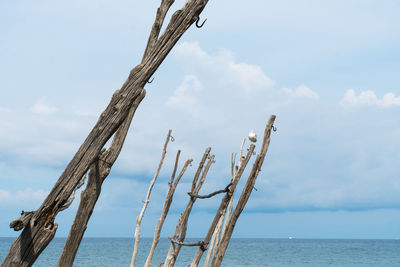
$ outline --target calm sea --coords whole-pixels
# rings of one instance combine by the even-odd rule
[[[233,239],[224,258],[222,266],[343,266],[400,266],[400,240],[350,240],[296,239]],[[129,266],[133,244],[133,240],[128,238],[86,238],[82,242],[75,261],[75,266],[83,266],[87,267],[94,266]],[[57,261],[65,239],[56,237],[53,241],[39,258],[34,266],[56,266]],[[170,244],[167,239],[161,239],[154,257],[152,266],[157,266],[157,261],[163,261]],[[176,266],[188,266],[196,250],[185,246],[179,255]],[[152,240],[148,238],[142,238],[137,261],[137,266],[143,266],[146,256]],[[12,238],[0,238],[0,263],[3,260],[13,240]],[[198,240],[187,240],[193,242]]]

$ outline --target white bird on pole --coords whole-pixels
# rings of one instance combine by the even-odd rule
[[[251,131],[250,132],[248,136],[249,140],[252,142],[257,142],[257,137],[254,131],[253,130]]]

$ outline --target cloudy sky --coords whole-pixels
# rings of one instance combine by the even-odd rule
[[[375,238],[400,238],[400,31],[400,2],[395,0],[279,1],[254,0],[250,1],[210,0],[201,17],[208,20],[202,29],[190,28],[154,75],[154,83],[147,85],[147,96],[138,109],[122,153],[103,187],[103,191],[88,228],[86,236],[133,236],[135,219],[139,212],[150,180],[157,166],[167,131],[171,128],[176,141],[170,143],[164,168],[154,189],[150,205],[143,222],[142,236],[152,236],[161,208],[176,150],[183,150],[181,166],[186,158],[193,158],[195,162],[179,184],[162,236],[170,235],[180,212],[186,204],[191,178],[205,148],[210,145],[217,157],[202,192],[206,193],[223,188],[229,182],[230,153],[239,151],[241,140],[252,130],[261,135],[270,114],[276,114],[277,132],[273,133],[269,151],[255,190],[235,230],[235,237]],[[118,0],[0,1],[0,236],[16,236],[7,226],[23,210],[32,210],[38,208],[106,106],[113,92],[120,87],[131,69],[140,61],[159,1]],[[189,236],[203,237],[220,198],[197,203],[190,222]],[[58,236],[66,236],[78,204],[76,200],[70,209],[60,213],[56,220],[59,224]],[[173,9],[179,8],[185,2],[181,0],[174,4]]]

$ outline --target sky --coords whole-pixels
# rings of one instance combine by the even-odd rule
[[[176,151],[182,149],[180,167],[188,157],[194,160],[178,187],[162,233],[164,237],[172,234],[179,214],[187,204],[191,179],[206,147],[211,146],[216,158],[201,192],[206,193],[224,188],[229,183],[231,152],[239,152],[241,141],[253,129],[260,138],[270,115],[275,114],[277,131],[272,133],[270,147],[254,191],[235,228],[234,237],[301,238],[400,238],[400,62],[400,2],[395,0],[279,1],[262,0],[242,1],[210,1],[200,16],[207,21],[202,29],[192,27],[187,31],[154,75],[154,81],[146,86],[147,94],[137,111],[122,152],[106,181],[85,235],[92,237],[133,237],[136,218],[140,211],[150,181],[157,167],[168,128],[172,129],[175,142],[169,144],[167,157],[152,194],[151,202],[142,223],[142,236],[151,237],[161,210]],[[18,236],[8,226],[9,222],[18,217],[21,210],[33,210],[39,207],[107,105],[113,92],[121,86],[132,68],[140,62],[159,1],[116,0],[0,1],[0,236]],[[197,202],[190,218],[188,236],[204,237],[221,197]],[[59,224],[57,236],[62,237],[67,235],[78,205],[79,194],[70,209],[59,213],[55,221]],[[171,10],[179,9],[185,1],[176,1]]]

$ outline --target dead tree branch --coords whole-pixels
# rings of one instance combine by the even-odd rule
[[[205,180],[212,163],[214,162],[214,155],[209,155],[211,149],[209,146],[206,150],[200,163],[197,171],[194,177],[192,184],[192,193],[197,194],[201,188]],[[179,238],[179,242],[183,242],[186,236],[188,219],[195,201],[195,198],[190,198],[188,203],[185,209],[181,214],[177,224],[173,238],[175,241]],[[171,245],[166,258],[164,265],[165,267],[174,265],[180,250],[181,246],[179,244],[176,246]],[[205,167],[201,176],[200,180],[198,180],[200,173],[207,158],[209,159]]]
[[[164,161],[165,157],[167,151],[166,150],[168,143],[170,140],[172,130],[169,130],[164,146],[162,154],[161,159],[156,172],[151,182],[149,188],[147,192],[145,201],[141,211],[136,221],[135,237],[134,248],[133,252],[130,266],[133,267],[135,264],[136,257],[138,249],[139,242],[140,236],[141,221],[142,221],[144,214],[150,201],[150,197],[152,190],[160,171]]]
[[[204,264],[204,267],[208,267],[214,248],[216,250],[219,244],[222,235],[226,227],[226,224],[229,219],[231,215],[232,211],[234,196],[234,192],[232,192],[232,196],[231,197],[227,208],[224,212],[220,219],[212,236],[209,249],[208,250]],[[236,153],[232,153],[231,160],[231,172],[232,178],[231,180],[235,179],[234,178],[235,172],[234,174],[235,165]],[[242,156],[243,148],[245,139],[243,139],[240,151],[240,159]]]
[[[189,243],[181,242],[176,240],[171,237],[168,237],[168,240],[169,238],[172,244],[176,244],[182,246],[194,247],[195,246],[203,247],[205,251],[205,249],[206,249],[204,245],[205,245],[203,241],[201,241],[193,243]]]
[[[229,187],[233,184],[231,183],[227,185],[225,189],[219,190],[214,192],[207,195],[196,195],[190,192],[187,193],[191,198],[204,199],[210,198],[218,194],[225,193],[229,191]]]
[[[259,154],[258,154],[252,169],[250,173],[245,186],[240,197],[235,209],[231,217],[228,222],[226,230],[221,238],[220,246],[218,246],[218,250],[214,251],[214,253],[211,265],[212,267],[220,266],[224,256],[233,232],[233,230],[239,217],[245,206],[253,190],[254,185],[258,175],[260,171],[269,146],[271,132],[276,116],[272,114],[265,129],[263,141],[261,149]]]
[[[238,169],[235,173],[235,175],[232,180],[232,184],[229,191],[225,194],[221,201],[220,205],[213,220],[205,237],[203,241],[204,241],[205,245],[209,243],[211,238],[220,219],[225,212],[226,209],[240,179],[251,157],[255,147],[252,143],[249,148],[248,152],[245,158],[243,160],[241,165],[240,163]],[[198,266],[200,260],[204,252],[203,250],[199,249],[196,254],[191,264],[192,267]]]
[[[22,211],[21,214],[21,216],[17,219],[11,222],[9,226],[15,230],[13,231],[19,231],[25,227],[29,222],[31,218],[35,212],[35,211],[26,212]]]
[[[145,263],[145,266],[148,267],[150,266],[154,253],[156,247],[159,241],[162,228],[172,202],[174,193],[177,186],[181,178],[189,165],[192,161],[192,159],[187,160],[184,165],[180,173],[174,182],[174,180],[177,168],[180,153],[180,149],[178,151],[173,172],[169,184],[169,186],[164,203],[162,213],[159,220],[158,221],[155,232],[151,248]]]
[[[226,215],[226,213],[225,211],[219,220],[219,221],[213,234],[211,238],[210,244],[206,257],[204,265],[206,267],[209,265],[209,261],[210,261],[214,246],[216,247],[218,245],[219,239],[219,234],[222,227],[223,222]],[[233,199],[232,197],[231,200]]]

